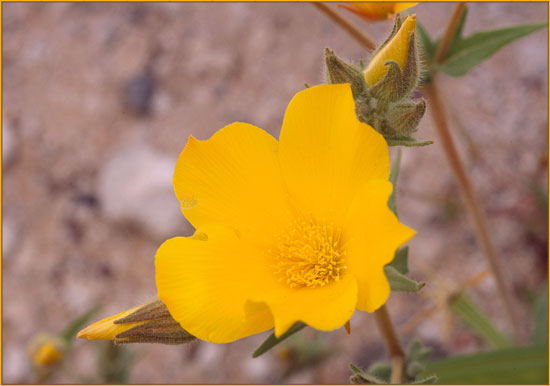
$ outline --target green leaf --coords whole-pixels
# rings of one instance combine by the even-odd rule
[[[434,43],[426,30],[418,20],[417,21],[416,27],[418,34],[422,49],[425,55],[425,59],[426,59],[430,62],[432,61],[436,51],[436,44]]]
[[[399,149],[393,162],[391,168],[389,179],[393,186],[392,192],[388,200],[388,206],[397,217],[396,198],[397,180],[399,174],[401,159],[401,150]]]
[[[277,338],[273,332],[254,352],[252,356],[254,358],[258,357],[271,349],[275,346],[295,333],[303,329],[307,325],[301,322],[297,322],[287,330],[284,334]]]
[[[471,329],[486,340],[491,345],[496,348],[503,348],[510,347],[512,344],[510,340],[497,329],[487,316],[473,301],[470,297],[463,293],[460,293],[449,302],[449,308]]]
[[[542,293],[536,301],[535,305],[534,316],[534,320],[535,324],[532,339],[532,344],[540,344],[544,343],[548,344],[548,332],[549,320],[548,316],[549,312],[548,304],[549,300],[548,295],[548,284],[547,282],[543,289]]]
[[[85,326],[94,315],[100,310],[100,306],[96,306],[87,311],[76,318],[60,333],[60,337],[69,345],[71,345],[78,331],[85,327]]]
[[[370,366],[367,373],[383,381],[384,382],[388,383],[390,382],[391,374],[391,368],[387,363],[383,362],[375,362]]]
[[[433,374],[437,374],[440,384],[548,384],[548,352],[546,346],[518,347],[497,350],[495,351],[464,356],[459,356],[433,362],[429,364],[421,376],[427,376]]]
[[[405,246],[400,248],[395,252],[394,258],[391,263],[387,264],[393,267],[394,268],[400,273],[404,275],[408,273],[409,272],[408,265],[408,255],[409,247]]]
[[[391,290],[395,291],[410,292],[418,292],[424,287],[426,283],[420,283],[413,280],[400,273],[398,270],[391,266],[388,265],[384,267],[385,273],[391,288]]]
[[[448,75],[457,77],[465,74],[471,69],[492,55],[505,45],[510,43],[515,40],[545,27],[548,23],[535,23],[504,28],[488,31],[478,32],[467,38],[458,40],[454,45],[452,55],[448,55],[444,62],[441,65],[435,66],[435,70],[441,71]]]
[[[387,382],[373,375],[367,373],[363,371],[359,368],[353,364],[350,364],[350,368],[354,374],[350,379],[352,384],[386,384]]]

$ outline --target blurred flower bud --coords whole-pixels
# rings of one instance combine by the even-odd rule
[[[374,3],[359,3],[339,4],[338,6],[346,9],[357,15],[363,19],[370,22],[385,20],[392,20],[395,14],[413,6],[417,5],[417,3],[409,2],[376,2]]]
[[[181,328],[178,322],[173,319],[165,305],[157,298],[154,299],[139,306],[102,320],[91,325],[80,331],[76,337],[93,340],[113,340],[115,344],[130,343],[148,343],[181,344],[190,342],[196,338]]]
[[[33,339],[29,345],[28,349],[28,353],[32,363],[37,367],[43,367],[50,366],[60,361],[63,357],[65,350],[65,343],[60,337],[48,334],[38,334]]]

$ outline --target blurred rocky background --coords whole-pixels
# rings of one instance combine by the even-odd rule
[[[202,140],[232,121],[250,122],[278,136],[287,102],[305,84],[323,83],[323,49],[328,46],[341,56],[356,62],[369,57],[355,41],[309,4],[181,3],[3,3],[2,7],[3,57],[2,175],[2,383],[28,383],[34,380],[25,347],[37,332],[59,332],[74,318],[94,306],[104,305],[96,320],[134,306],[155,295],[154,254],[166,238],[193,233],[181,214],[170,183],[175,163],[190,134]],[[548,30],[543,30],[507,46],[463,78],[441,77],[439,87],[446,100],[454,135],[486,211],[492,235],[515,294],[525,311],[524,330],[530,330],[529,302],[542,287],[547,272],[548,96]],[[184,346],[137,345],[124,348],[88,341],[76,341],[66,369],[58,372],[47,382],[60,383],[348,383],[350,361],[364,367],[386,357],[371,315],[357,312],[351,322],[351,337],[342,329],[327,334],[304,330],[294,340],[255,360],[250,353],[267,336],[267,332],[225,346],[197,342]],[[424,296],[393,293],[388,305],[405,343],[418,336],[435,349],[435,358],[487,349],[486,344],[438,306],[427,318],[411,324],[411,315],[434,304],[442,282],[459,283],[487,268],[456,185],[434,131],[428,108],[417,137],[436,141],[430,147],[404,149],[397,204],[403,221],[418,231],[411,245],[411,276],[428,282]],[[548,20],[547,3],[472,3],[465,32]],[[504,332],[511,332],[492,278],[487,276],[468,291]],[[431,35],[441,33],[454,4],[418,4],[413,10]],[[380,41],[392,26],[387,22],[368,24],[348,15],[359,26]],[[125,357],[124,375],[108,366]]]

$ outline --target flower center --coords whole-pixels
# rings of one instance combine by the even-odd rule
[[[301,219],[292,225],[288,231],[278,240],[278,244],[275,254],[275,271],[290,288],[301,287],[312,287],[323,286],[335,280],[339,280],[346,268],[343,261],[345,253],[341,239],[341,232],[333,226],[320,222],[305,219]]]

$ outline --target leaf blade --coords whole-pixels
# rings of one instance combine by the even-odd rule
[[[306,327],[307,325],[301,322],[297,322],[287,330],[284,334],[277,338],[274,333],[270,334],[268,338],[254,351],[252,357],[254,358],[258,357],[262,355],[292,335]]]

